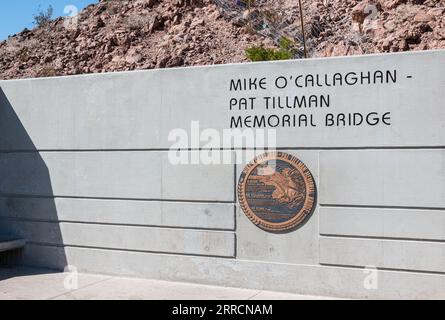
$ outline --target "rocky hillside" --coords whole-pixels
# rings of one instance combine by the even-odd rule
[[[414,50],[423,50],[445,48],[445,0],[366,0],[362,1],[348,0],[324,0],[328,3],[327,7],[319,1],[311,6],[312,18],[322,26],[322,32],[318,35],[313,33],[315,56],[328,56],[351,55],[386,52],[396,52]]]
[[[45,25],[21,32],[0,43],[0,79],[38,77],[183,66],[215,64],[247,61],[245,49],[252,46],[276,47],[280,37],[295,39],[296,46],[301,50],[301,38],[298,0],[256,0],[250,7],[243,0],[102,0],[98,4],[90,5],[72,20],[56,19]],[[445,48],[445,0],[304,0],[304,16],[310,56],[331,56]]]

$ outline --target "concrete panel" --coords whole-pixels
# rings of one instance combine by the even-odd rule
[[[278,146],[284,148],[307,147],[334,147],[445,146],[445,137],[442,133],[445,116],[445,98],[443,65],[445,50],[324,59],[316,59],[163,70],[158,70],[100,75],[89,75],[74,77],[12,81],[0,81],[0,85],[7,99],[23,123],[37,149],[65,150],[84,149],[130,149],[169,148],[173,143],[167,139],[171,130],[180,128],[190,132],[191,121],[199,121],[202,129],[213,128],[221,132],[230,127],[232,116],[262,116],[313,115],[316,127],[293,127],[285,124],[277,127]],[[391,125],[329,126],[325,125],[326,114],[331,113],[337,118],[340,113],[362,112],[364,116],[376,111],[380,116],[390,111]],[[300,99],[313,95],[317,97],[330,95],[330,107],[287,108],[265,109],[264,97],[289,97],[292,104],[296,93]],[[349,86],[344,79],[353,72],[358,75],[370,73],[373,82],[376,71],[396,73],[396,82],[361,84],[361,80]],[[266,90],[229,91],[231,79],[266,77]],[[230,110],[230,98],[256,98],[257,103],[253,110]],[[295,85],[295,78],[308,75],[319,76],[318,85],[300,88]],[[29,148],[27,144],[5,138],[0,145],[0,149],[7,150]],[[287,78],[290,84],[284,89],[278,89],[274,84],[276,79],[281,76]],[[332,87],[333,78],[336,73],[341,73],[342,82]],[[325,76],[330,80],[325,83]]]
[[[312,294],[353,298],[402,299],[445,299],[445,275],[408,272],[385,271],[381,270],[377,271],[377,288],[371,288],[365,286],[370,273],[360,268],[346,268],[312,265],[301,265],[278,263],[267,263],[241,260],[171,255],[68,247],[64,248],[29,245],[26,249],[24,260],[30,264],[38,264],[44,258],[48,259],[46,263],[57,261],[56,257],[62,256],[66,253],[69,264],[77,266],[80,272],[88,272],[152,278],[163,280],[178,281],[248,288],[262,290],[273,290],[304,294]],[[52,266],[59,268],[64,266],[55,264]]]
[[[130,73],[114,73],[98,75],[64,77],[41,79],[9,81],[0,81],[0,86],[8,102],[12,107],[31,138],[37,149],[62,149],[66,150],[85,149],[125,149],[154,147],[159,146],[159,127],[162,92],[160,87],[159,72],[134,72]],[[30,145],[19,135],[13,134],[16,130],[4,114],[7,110],[0,107],[0,150],[30,150]]]
[[[162,177],[162,199],[206,200],[229,201],[234,202],[234,164],[182,164],[174,165],[170,163],[168,156],[168,152],[161,153]],[[192,156],[201,154],[197,151],[187,152]]]
[[[0,154],[0,194],[20,194],[24,195],[92,197],[147,199],[194,200],[213,201],[234,201],[233,181],[234,173],[233,165],[182,165],[172,166],[167,164],[167,152],[133,151],[135,152],[121,151],[117,152],[43,152],[39,155],[35,153],[6,153]],[[41,183],[48,173],[41,170],[35,170],[34,164],[41,162],[40,157],[45,164],[51,178],[51,185]]]
[[[320,203],[327,205],[358,205],[445,208],[445,150],[409,150],[321,151],[320,156]]]
[[[11,198],[0,197],[0,216],[25,220],[37,220],[71,222],[84,222],[110,224],[153,226],[215,229],[234,230],[235,225],[234,204],[206,203],[170,202],[148,201],[114,200],[81,199],[59,198],[54,199],[50,198],[9,197]],[[58,214],[54,217],[54,209]]]
[[[96,224],[62,223],[32,222],[5,220],[0,220],[0,230],[9,230],[15,234],[23,237],[29,242],[66,246],[79,246],[140,251],[174,253],[228,257],[234,257],[235,247],[235,235],[230,232],[159,228],[128,226],[100,225]]]
[[[384,268],[437,272],[445,272],[445,243],[441,242],[411,241],[382,240],[320,237],[320,263],[337,265],[352,266],[372,266]]]
[[[445,240],[445,211],[441,210],[418,210],[396,209],[368,208],[323,207],[320,208],[320,234],[327,235],[358,236],[397,238],[423,239],[434,240]]]
[[[302,264],[318,264],[318,241],[319,237],[318,226],[318,210],[316,210],[305,224],[300,228],[287,233],[278,233],[266,232],[256,226],[248,219],[239,205],[237,205],[237,256],[239,259],[261,261]],[[318,151],[294,151],[286,150],[286,152],[295,156],[305,163],[311,172],[315,181],[318,181]],[[237,166],[237,173],[242,172],[243,166]]]

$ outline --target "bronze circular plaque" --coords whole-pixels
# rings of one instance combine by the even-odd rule
[[[261,228],[270,231],[287,231],[295,228],[303,224],[306,219],[312,212],[316,202],[316,189],[313,177],[309,170],[304,163],[292,155],[282,152],[268,152],[257,157],[246,166],[240,178],[238,188],[238,193],[240,205],[247,217],[255,224]]]

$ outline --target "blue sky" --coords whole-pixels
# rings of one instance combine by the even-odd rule
[[[87,6],[89,4],[99,2],[96,0],[0,0],[0,41],[7,39],[8,35],[12,35],[22,31],[25,27],[31,29],[33,26],[33,16],[39,11],[39,7],[45,12],[49,5],[53,5],[54,13],[52,17],[65,16],[64,9],[66,5],[74,5],[80,10]]]

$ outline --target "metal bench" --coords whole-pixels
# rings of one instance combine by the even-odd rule
[[[15,265],[20,259],[21,254],[22,250],[26,243],[25,240],[18,237],[0,235],[0,267],[6,267]]]
[[[21,239],[17,237],[8,236],[4,236],[0,235],[0,252],[12,251],[13,250],[20,249],[24,247],[26,243],[24,239]]]

